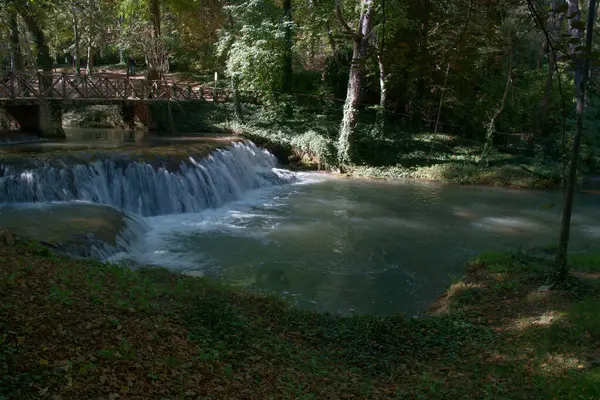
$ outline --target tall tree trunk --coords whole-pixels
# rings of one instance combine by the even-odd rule
[[[421,14],[421,25],[419,49],[420,69],[419,67],[417,82],[417,86],[413,103],[414,106],[412,112],[412,126],[415,131],[421,131],[421,126],[423,109],[423,99],[425,95],[425,72],[429,57],[428,46],[428,39],[430,16],[430,0],[419,1],[419,11]]]
[[[147,65],[148,66],[147,77],[148,80],[160,80],[160,74],[158,70],[158,67],[155,63],[158,61],[153,59],[156,55],[158,46],[156,42],[158,41],[161,35],[161,19],[160,4],[159,0],[150,0],[150,14],[152,25],[151,36],[152,38],[151,43],[152,49],[150,49],[151,55],[146,57]]]
[[[285,29],[285,39],[284,37],[285,44],[283,64],[283,92],[287,94],[292,93],[293,79],[293,73],[292,50],[293,41],[291,25],[292,21],[292,4],[291,0],[283,0],[283,5]]]
[[[387,99],[386,77],[384,59],[385,46],[386,26],[387,19],[386,17],[385,0],[381,0],[382,10],[382,26],[381,39],[377,55],[379,71],[380,95],[380,106],[382,110],[383,116],[385,116],[385,111]]]
[[[493,145],[493,139],[497,120],[503,111],[504,110],[506,101],[512,80],[512,67],[513,57],[512,40],[509,39],[508,48],[509,53],[508,56],[508,67],[507,78],[504,91],[503,96],[497,110],[493,115],[489,123],[481,159],[485,163],[490,150]]]
[[[568,273],[567,254],[570,236],[570,229],[574,190],[577,174],[577,168],[580,146],[582,139],[586,88],[589,72],[590,61],[587,55],[583,56],[576,51],[576,47],[572,47],[572,56],[575,62],[576,114],[576,128],[571,151],[571,156],[566,184],[560,229],[560,234],[557,253],[554,266],[553,277],[556,282],[564,281]],[[596,0],[589,0],[585,48],[592,49],[594,21],[596,10]],[[573,17],[570,22],[580,21],[580,14],[578,0],[568,0],[568,14]],[[581,32],[577,27],[571,26],[571,38],[580,40]]]
[[[540,124],[546,120],[548,110],[550,101],[553,83],[553,77],[555,66],[555,55],[552,50],[552,44],[546,40],[544,43],[544,49],[548,59],[548,67],[546,80],[543,97],[540,102],[539,107],[533,122],[533,133],[538,134],[540,130]],[[555,37],[555,32],[557,28],[556,23],[556,16],[557,0],[552,0],[551,9],[548,22],[548,35],[551,40]]]
[[[150,0],[150,14],[152,21],[153,34],[153,38],[157,38],[161,36],[161,19],[160,4],[159,0]]]
[[[336,8],[336,12],[344,28],[352,34],[353,38],[353,54],[352,61],[349,73],[349,79],[347,93],[343,111],[343,118],[341,123],[338,141],[338,162],[341,167],[347,164],[351,161],[351,145],[352,135],[356,126],[362,94],[362,87],[364,79],[365,65],[368,56],[369,38],[372,27],[372,16],[373,0],[361,0],[361,11],[358,26],[358,31],[354,32],[348,25],[343,18],[339,6]]]
[[[32,12],[28,7],[19,7],[18,12],[25,23],[32,36],[36,47],[37,55],[36,60],[37,66],[45,72],[51,72],[53,63],[50,55],[50,51],[44,33]]]
[[[244,123],[243,109],[241,103],[240,95],[239,90],[239,79],[235,76],[231,77],[231,81],[233,96],[234,110],[235,116],[240,122]],[[229,9],[227,14],[228,28],[232,31],[230,32],[234,32],[234,22],[233,15]],[[227,47],[230,48],[233,43],[231,40]]]
[[[74,40],[74,47],[75,65],[74,65],[77,76],[79,76],[81,72],[81,63],[80,44],[80,40],[79,23],[77,15],[77,11],[73,11],[73,18]]]
[[[89,40],[88,44],[87,55],[87,63],[86,72],[89,77],[93,74],[94,58],[94,54],[93,41],[91,36],[87,39]]]
[[[14,71],[19,71],[23,69],[23,58],[20,43],[20,39],[18,25],[17,16],[16,12],[12,11],[9,16],[9,21],[11,33],[10,41],[11,59],[11,69]]]

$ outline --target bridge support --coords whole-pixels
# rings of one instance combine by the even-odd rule
[[[147,130],[151,132],[156,130],[156,126],[149,104],[142,102],[125,102],[121,107],[121,113],[123,120],[132,131],[135,127],[135,117],[144,125]]]
[[[16,120],[19,125],[22,132],[34,134],[44,138],[65,138],[65,133],[62,127],[62,105],[59,101],[45,100],[35,104],[13,104],[3,106],[7,113]]]

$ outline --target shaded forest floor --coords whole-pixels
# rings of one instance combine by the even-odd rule
[[[600,265],[600,254],[582,254],[571,259],[577,270],[563,288],[543,288],[548,268],[546,259],[521,253],[486,253],[469,264],[466,276],[456,281],[431,310],[432,317],[418,319],[366,316],[339,317],[298,310],[276,299],[235,290],[206,279],[181,276],[162,269],[130,270],[120,266],[68,259],[34,243],[20,242],[4,231],[0,239],[0,399],[89,398],[171,399],[364,398],[443,398],[600,399]]]

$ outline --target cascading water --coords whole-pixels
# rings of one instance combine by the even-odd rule
[[[39,168],[19,171],[0,166],[0,204],[69,201],[79,200],[116,207],[143,216],[196,212],[209,208],[216,208],[230,201],[240,199],[245,191],[267,186],[290,183],[296,180],[295,174],[288,171],[276,169],[277,161],[273,155],[249,142],[232,144],[229,148],[215,151],[207,157],[197,160],[191,157],[181,162],[177,171],[170,171],[163,167],[156,168],[150,164],[142,162],[105,159],[86,164],[59,167],[53,166],[43,166]]]

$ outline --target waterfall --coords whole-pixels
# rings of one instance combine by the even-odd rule
[[[207,157],[196,159],[192,157],[180,163],[177,171],[170,171],[165,167],[156,167],[144,162],[106,159],[84,164],[60,167],[47,165],[31,169],[21,170],[0,166],[0,203],[48,202],[81,200],[111,206],[143,216],[196,212],[209,208],[217,208],[230,201],[240,199],[245,191],[267,186],[290,183],[297,179],[292,172],[276,169],[277,162],[273,155],[250,142],[236,143],[223,150],[217,150]]]

